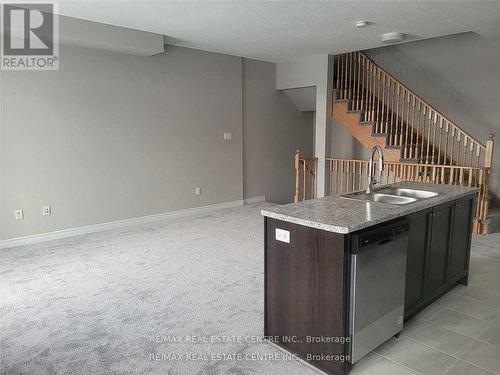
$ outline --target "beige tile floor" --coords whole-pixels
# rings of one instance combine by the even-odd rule
[[[355,365],[351,374],[356,375],[403,375],[410,374],[483,375],[500,374],[500,233],[484,236],[474,236],[473,241],[469,284],[467,287],[459,285],[405,324],[405,327],[400,337],[391,339]]]

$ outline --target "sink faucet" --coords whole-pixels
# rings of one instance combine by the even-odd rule
[[[375,152],[378,152],[379,156],[378,166],[380,178],[382,177],[382,172],[384,167],[384,163],[383,150],[378,144],[371,149],[368,168],[368,178],[366,192],[368,194],[372,194],[373,190],[373,186],[377,183],[376,179],[373,177],[374,171],[374,164],[373,160],[374,158]]]

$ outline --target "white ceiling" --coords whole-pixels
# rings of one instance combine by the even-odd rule
[[[183,46],[276,62],[319,53],[337,53],[381,46],[380,35],[386,32],[397,31],[410,35],[408,41],[472,31],[489,38],[500,38],[500,1],[313,1],[104,1],[60,1],[60,13],[69,16],[166,35],[168,43]],[[353,24],[356,20],[366,20],[374,23],[363,29],[356,29]]]

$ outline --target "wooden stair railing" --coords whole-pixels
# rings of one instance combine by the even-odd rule
[[[488,205],[489,168],[473,166],[458,166],[412,163],[407,163],[384,161],[384,170],[380,179],[380,184],[384,185],[402,181],[411,181],[429,183],[447,184],[474,187],[478,187],[479,191],[476,202],[476,208],[473,228],[475,233],[484,233],[483,220],[487,217]],[[367,186],[368,161],[364,160],[337,158],[326,158],[328,191],[330,195],[338,195],[361,190]]]
[[[335,56],[334,64],[334,83],[335,93],[333,97],[334,103],[341,101],[347,102],[346,112],[359,112],[361,126],[372,126],[371,137],[386,137],[385,148],[400,151],[399,161],[412,163],[491,167],[493,144],[493,136],[488,137],[491,142],[483,144],[465,131],[389,73],[361,52],[353,52]],[[363,143],[362,134],[355,137]]]

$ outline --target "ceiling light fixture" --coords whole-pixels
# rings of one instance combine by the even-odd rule
[[[358,21],[354,23],[357,28],[363,28],[367,26],[368,26],[368,21]]]
[[[390,32],[382,35],[382,42],[385,43],[395,43],[400,42],[405,38],[405,34],[398,32]]]

